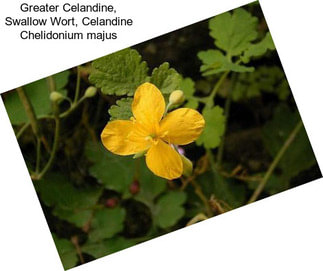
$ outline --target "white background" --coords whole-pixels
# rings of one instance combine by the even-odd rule
[[[323,270],[322,254],[323,242],[323,223],[321,206],[323,206],[323,180],[318,180],[203,222],[100,259],[76,268],[75,270],[193,270]],[[1,4],[0,10],[1,44],[0,87],[2,92],[93,59],[114,51],[190,24],[249,2],[239,0],[185,1],[109,1],[115,3],[119,16],[132,17],[135,23],[130,32],[122,31],[117,41],[108,42],[79,41],[75,42],[23,41],[18,38],[18,31],[4,27],[4,16],[17,16],[20,2],[11,0]],[[0,190],[0,241],[0,270],[63,270],[56,250],[26,168],[18,145],[2,102],[0,102],[0,178],[2,186]],[[282,1],[262,0],[261,4],[268,24],[317,158],[321,168],[323,164],[322,93],[322,29],[323,25],[321,0],[286,0]]]

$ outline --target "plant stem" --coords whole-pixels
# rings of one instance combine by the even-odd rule
[[[210,163],[211,169],[214,175],[217,176],[217,172],[218,174],[217,169],[215,163],[214,157],[212,152],[211,149],[206,149],[207,156]]]
[[[234,87],[236,78],[237,77],[235,73],[232,78],[231,86],[229,87],[228,91],[228,95],[226,99],[224,108],[225,122],[225,130],[223,135],[218,149],[217,158],[217,167],[220,168],[221,166],[223,156],[225,139],[225,135],[227,128],[228,119],[229,119],[231,103],[232,99],[232,95],[231,95],[233,87]]]
[[[26,113],[29,119],[33,132],[37,138],[40,138],[40,132],[36,116],[33,108],[27,96],[22,87],[18,87],[20,88],[17,88],[17,92],[22,103],[24,107]]]
[[[201,213],[200,213],[196,215],[190,220],[189,221],[186,225],[186,227],[196,223],[200,221],[202,221],[208,219],[207,215],[206,217],[205,214]]]
[[[77,76],[76,89],[74,98],[74,102],[72,103],[76,104],[78,100],[79,96],[80,89],[81,75],[81,70],[80,66],[77,66]]]
[[[72,105],[69,109],[59,115],[60,118],[64,118],[66,117],[78,107],[86,98],[83,96],[80,100],[73,104]]]
[[[40,163],[40,159],[41,151],[40,153],[41,147],[41,141],[45,139],[42,137],[41,132],[39,128],[38,121],[35,114],[33,107],[29,99],[21,86],[17,90],[18,95],[24,107],[26,113],[29,119],[29,122],[24,125],[17,135],[17,139],[19,138],[24,131],[28,128],[29,124],[30,123],[33,132],[37,139],[36,154],[37,152],[36,163],[36,175],[38,172]]]
[[[37,142],[36,155],[36,174],[40,173],[39,172],[40,163],[41,155],[41,142],[40,138],[37,138]]]
[[[53,162],[55,158],[57,149],[58,147],[60,131],[60,121],[59,116],[56,115],[55,120],[55,132],[53,145],[49,160],[41,172],[34,177],[35,180],[39,180],[40,179],[45,175],[52,165]]]
[[[263,178],[252,195],[248,202],[248,204],[253,202],[256,201],[259,196],[263,190],[266,184],[276,167],[288,148],[294,140],[299,131],[303,124],[301,120],[300,120],[290,134],[277,154],[268,169]]]
[[[20,128],[21,129],[17,132],[16,137],[18,140],[21,136],[29,126],[30,124],[29,120],[28,122],[27,122]]]
[[[53,76],[50,76],[46,78],[50,92],[52,92],[56,91],[56,84],[54,79]]]
[[[195,190],[195,192],[199,197],[202,201],[206,209],[206,212],[208,217],[212,217],[213,216],[213,212],[212,211],[208,200],[204,194],[201,188],[197,182],[193,179],[192,178],[191,183]]]
[[[82,97],[77,103],[64,112],[59,115],[60,118],[64,118],[66,117],[80,105],[80,104],[86,99]],[[18,131],[16,135],[16,136],[18,140],[25,131],[31,124],[30,120],[29,122],[25,123],[22,128]],[[41,115],[43,116],[38,116],[38,119],[36,120],[45,119],[54,119],[55,117],[51,115]]]
[[[83,264],[85,263],[83,255],[80,247],[79,244],[78,236],[72,236],[71,239],[71,241],[74,246],[79,257],[81,263]]]
[[[226,72],[222,74],[222,75],[215,85],[210,95],[207,100],[206,105],[207,106],[210,108],[211,107],[214,105],[214,101],[213,101],[215,97],[217,92],[224,81],[228,75],[229,73],[229,71]]]

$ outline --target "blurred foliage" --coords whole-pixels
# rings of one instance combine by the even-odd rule
[[[74,224],[79,227],[84,226],[87,221],[92,217],[92,210],[99,198],[102,191],[102,189],[92,187],[86,188],[76,188],[69,182],[63,174],[53,173],[48,175],[44,178],[45,179],[35,183],[35,187],[41,198],[43,203],[50,207],[53,207],[53,214],[62,219]]]
[[[54,234],[52,235],[60,257],[62,262],[65,269],[68,269],[73,267],[77,264],[78,260],[78,257],[74,246],[71,241],[64,239],[60,239]]]
[[[46,80],[47,79],[43,79],[24,86],[25,91],[29,98],[34,109],[36,116],[39,117],[49,114],[52,110],[51,103],[49,96],[50,93],[48,84]],[[6,97],[5,106],[11,122],[13,124],[19,124],[26,123],[28,120],[26,113],[17,93],[18,92],[10,92]],[[68,71],[64,71],[53,76],[56,86],[57,91],[66,96],[66,91],[64,88],[68,81],[69,73]]]
[[[109,152],[100,144],[92,143],[87,143],[85,150],[85,154],[89,160],[94,164],[89,167],[89,173],[94,177],[108,189],[114,190],[118,192],[124,194],[128,192],[127,188],[131,183],[133,178],[134,166],[133,160],[130,156],[123,159]]]
[[[275,94],[281,100],[286,100],[290,94],[290,90],[284,74],[281,68],[274,66],[272,67],[260,66],[252,73],[245,73],[239,74],[237,81],[234,88],[232,92],[232,99],[235,101],[248,99],[257,97],[261,96],[262,92]]]
[[[3,95],[6,108],[17,137],[54,239],[65,269],[96,259],[188,225],[202,217],[211,217],[244,205],[253,194],[284,144],[290,137],[300,118],[286,79],[258,4],[253,4],[221,14],[209,20],[183,29],[160,38],[138,45],[136,49],[125,49],[81,66],[52,76],[57,90],[66,98],[61,103],[55,104],[49,100],[50,89],[46,78],[22,87],[34,110],[41,132],[41,139],[34,135],[24,108],[15,90]],[[207,125],[197,142],[179,148],[194,164],[193,175],[168,182],[152,174],[146,166],[144,157],[137,158],[117,156],[107,151],[100,142],[100,133],[109,120],[128,119],[132,116],[131,105],[135,89],[143,82],[151,82],[161,90],[166,100],[173,90],[182,89],[186,99],[182,106],[196,109],[202,112]],[[302,127],[293,139],[257,198],[262,198],[321,176],[304,127]],[[99,95],[89,98],[84,96],[85,91],[91,84],[99,89]]]

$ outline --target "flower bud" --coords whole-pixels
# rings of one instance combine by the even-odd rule
[[[193,165],[191,161],[186,157],[184,155],[180,155],[182,160],[183,166],[183,175],[187,177],[192,175],[193,169]]]
[[[147,151],[145,151],[147,150],[136,153],[133,157],[133,159],[136,159],[144,156],[145,155]]]
[[[50,95],[50,100],[53,102],[57,102],[57,103],[64,99],[64,97],[61,93],[54,91],[55,92],[51,92]]]
[[[109,208],[115,208],[118,203],[118,200],[115,198],[108,198],[105,202],[105,206]]]
[[[185,98],[183,91],[179,90],[177,90],[173,91],[170,95],[169,99],[169,103],[173,105],[179,105],[184,102]]]
[[[86,98],[90,98],[94,96],[95,96],[96,92],[97,92],[97,88],[93,86],[91,86],[87,88],[84,95]]]
[[[138,180],[134,180],[129,187],[129,189],[130,193],[134,195],[138,193],[139,193],[140,189],[140,184]]]

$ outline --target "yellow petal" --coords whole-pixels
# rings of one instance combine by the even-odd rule
[[[101,134],[101,139],[103,144],[107,149],[113,153],[120,155],[129,155],[137,153],[145,150],[149,148],[150,142],[144,139],[146,135],[141,133],[141,131],[137,129],[136,125],[132,121],[128,120],[116,120],[108,123],[103,130]]]
[[[170,145],[166,143],[161,140],[157,140],[159,141],[155,142],[148,151],[146,157],[146,163],[148,168],[156,175],[170,180],[178,178],[182,175],[183,171],[183,166],[182,161],[180,156]]]
[[[170,113],[161,121],[160,126],[160,134],[161,138],[170,143],[178,145],[185,145],[190,143],[197,139],[200,135],[204,129],[205,123],[203,116],[197,111],[192,109],[186,108],[181,108],[176,110],[175,110]]]
[[[134,100],[132,104],[132,111],[134,116],[137,121],[148,127],[151,131],[151,133],[155,133],[159,122],[163,116],[165,109],[165,102],[163,97],[161,93],[158,88],[154,85],[150,83],[144,83],[138,87],[136,91],[134,96]]]

